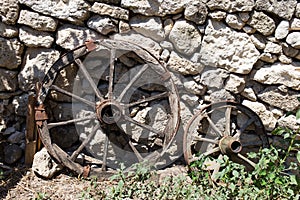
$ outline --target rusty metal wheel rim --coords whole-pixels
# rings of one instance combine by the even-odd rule
[[[269,146],[267,135],[262,122],[256,113],[247,107],[238,103],[225,101],[211,104],[203,108],[191,118],[185,130],[183,141],[184,155],[185,161],[189,164],[199,159],[201,155],[212,156],[227,155],[235,162],[245,165],[249,169],[254,168],[255,162],[247,157],[246,153],[253,151],[257,151],[261,148],[264,148]]]
[[[88,42],[64,55],[52,66],[39,86],[37,97],[38,102],[36,116],[40,116],[36,119],[42,142],[52,156],[64,165],[79,174],[83,174],[86,168],[76,162],[76,158],[97,133],[96,130],[101,130],[105,127],[111,129],[109,125],[123,122],[124,120],[150,132],[152,131],[159,135],[162,139],[162,148],[153,152],[147,153],[147,156],[140,154],[131,141],[130,134],[125,133],[132,151],[139,162],[148,161],[154,164],[167,150],[176,134],[179,124],[179,103],[177,91],[170,74],[163,64],[159,61],[146,50],[136,45],[123,41],[118,41],[106,39],[106,40]],[[68,154],[61,148],[57,144],[53,143],[49,129],[58,126],[73,123],[77,123],[83,121],[82,119],[74,119],[58,122],[47,122],[47,108],[44,108],[44,103],[50,90],[64,94],[94,109],[94,113],[83,120],[95,120],[102,123],[95,126],[92,134],[90,134],[83,140],[81,144],[72,154]],[[128,114],[129,108],[143,104],[150,104],[156,101],[162,101],[165,100],[169,103],[170,111],[166,125],[162,131],[156,130],[149,125],[138,122],[132,119]],[[57,76],[59,72],[71,63],[75,64],[79,67],[81,74],[89,83],[97,100],[93,102],[71,92],[65,90],[54,84]],[[84,63],[81,58],[87,56],[92,52],[96,51],[104,47],[110,51],[110,62],[108,68],[109,73],[107,93],[105,97],[100,91],[99,86],[94,83]],[[114,96],[114,91],[118,86],[114,81],[115,67],[116,59],[115,55],[118,50],[134,52],[145,64],[139,70],[130,80],[126,87],[121,87],[119,96]],[[152,96],[153,91],[150,96],[133,102],[124,102],[128,91],[140,79],[147,70],[152,70],[159,75],[160,80],[163,82],[165,91],[162,91]],[[106,170],[107,150],[110,140],[108,134],[105,140],[102,164],[102,170]],[[112,114],[107,118],[104,117],[105,108],[109,113],[118,110],[118,115]],[[115,107],[110,110],[109,107]]]

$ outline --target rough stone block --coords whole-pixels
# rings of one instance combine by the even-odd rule
[[[57,18],[69,21],[75,24],[83,24],[83,21],[88,18],[89,14],[88,10],[90,6],[91,5],[87,4],[84,0],[60,1],[54,0],[44,0],[41,4],[41,0],[19,0],[20,3],[25,5],[36,11],[45,15],[49,15]]]
[[[19,24],[22,24],[27,25],[34,29],[42,31],[55,31],[58,23],[58,21],[50,17],[40,15],[39,13],[33,12],[26,10],[21,10],[20,15],[18,21]]]
[[[20,28],[20,33],[19,35],[20,39],[26,46],[31,47],[43,47],[50,48],[53,42],[54,42],[54,39],[49,33],[45,32],[41,32],[24,26]]]
[[[1,0],[0,3],[0,17],[1,17],[3,22],[9,24],[15,24],[18,17],[19,7],[18,0]]]
[[[21,89],[24,91],[33,90],[35,87],[36,82],[41,81],[48,70],[54,63],[59,57],[59,52],[55,50],[51,49],[39,48],[28,48],[24,56],[24,60],[23,64],[22,69],[18,76],[20,90]]]

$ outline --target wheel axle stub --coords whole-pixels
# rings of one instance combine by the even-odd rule
[[[220,151],[224,154],[233,154],[233,153],[237,154],[237,153],[241,152],[242,148],[242,144],[237,140],[231,136],[225,136],[219,141],[219,145]]]

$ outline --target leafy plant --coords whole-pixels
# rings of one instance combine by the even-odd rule
[[[35,200],[46,200],[51,199],[47,196],[49,195],[46,193],[41,192],[37,192],[37,194],[35,198]]]

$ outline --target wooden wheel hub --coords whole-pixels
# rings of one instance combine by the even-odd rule
[[[106,100],[99,103],[97,103],[96,110],[97,117],[100,121],[101,122],[109,125],[117,123],[121,118],[122,116],[122,108],[118,103],[111,100]]]

